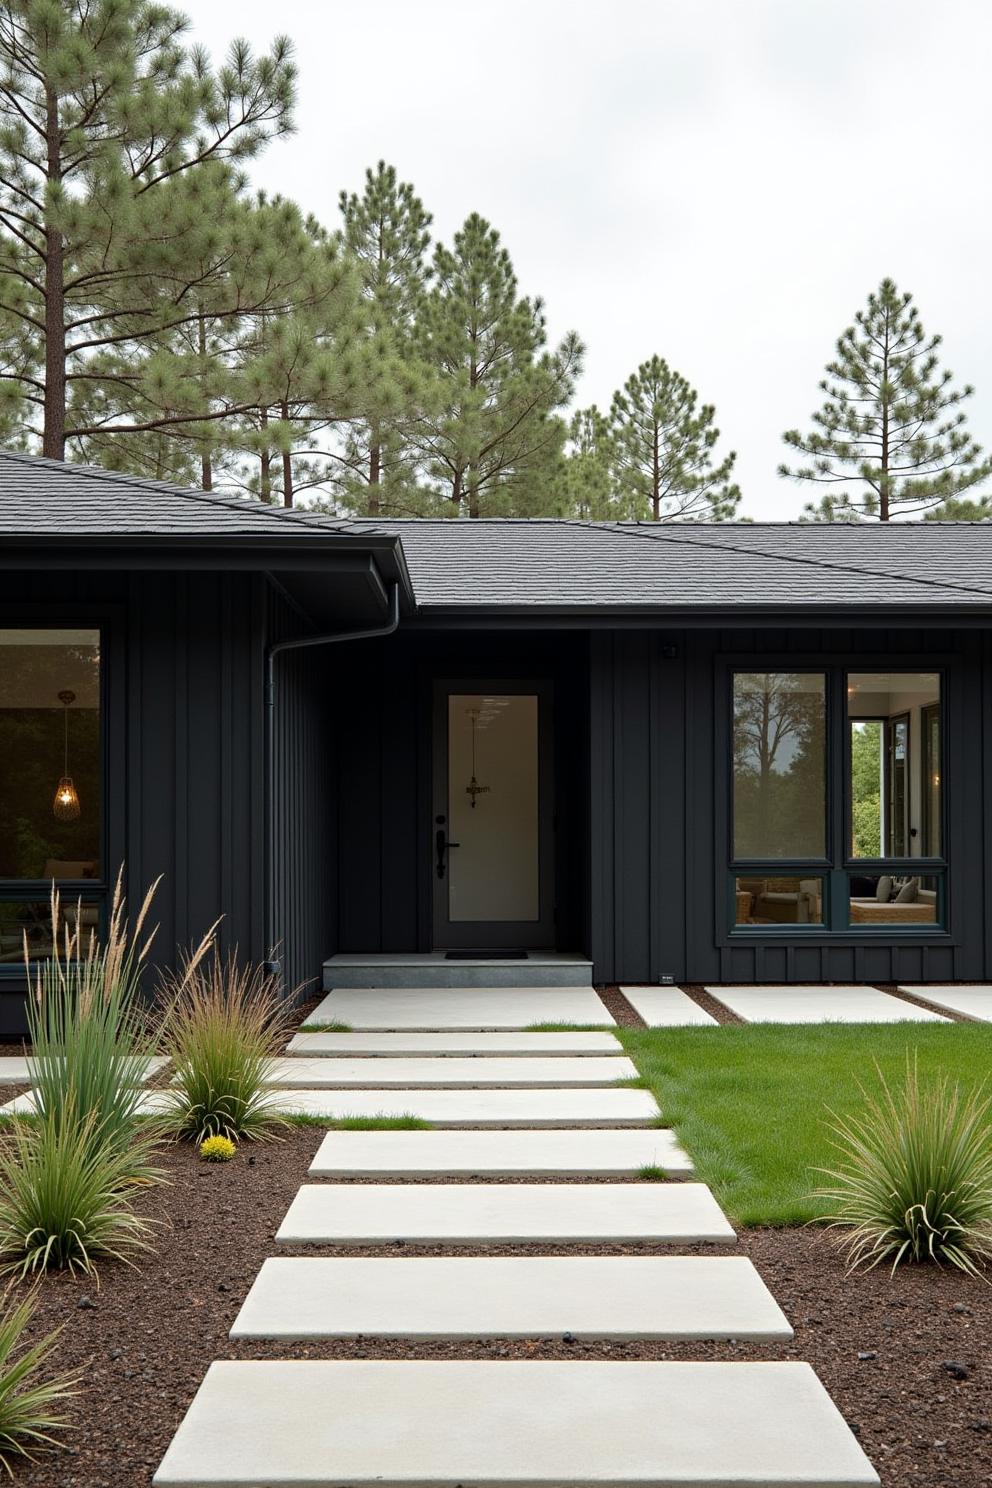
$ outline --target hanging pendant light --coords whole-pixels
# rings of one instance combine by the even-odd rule
[[[69,708],[76,698],[75,693],[70,690],[64,690],[57,694],[64,710],[64,765],[63,774],[58,783],[53,802],[53,814],[58,820],[68,821],[79,819],[81,812],[79,796],[69,772],[68,749],[68,722]]]

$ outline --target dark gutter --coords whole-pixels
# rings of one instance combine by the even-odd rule
[[[275,777],[274,744],[275,700],[275,659],[286,651],[389,636],[398,629],[400,618],[400,583],[394,579],[389,586],[389,618],[379,625],[356,630],[335,632],[288,639],[276,642],[267,648],[265,662],[265,735],[266,757],[264,818],[266,839],[266,925],[265,930],[266,970],[274,976],[281,972],[281,964],[274,954],[280,942],[277,932],[276,917],[274,802]]]

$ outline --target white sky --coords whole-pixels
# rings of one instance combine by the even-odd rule
[[[545,297],[552,337],[574,327],[589,348],[577,402],[608,404],[612,391],[652,352],[661,354],[715,404],[725,446],[737,449],[743,513],[764,519],[796,516],[809,491],[775,476],[783,428],[807,426],[833,342],[886,273],[913,292],[926,329],[943,334],[945,364],[978,389],[968,408],[972,430],[987,448],[992,442],[992,348],[986,287],[992,255],[989,170],[988,65],[992,12],[983,0],[613,0],[376,0],[375,5],[316,0],[177,0],[193,21],[193,36],[218,57],[235,34],[264,46],[278,30],[295,40],[300,76],[297,134],[271,147],[250,169],[254,184],[289,196],[336,227],[339,189],[361,190],[365,167],[384,157],[413,185],[434,217],[435,234],[447,239],[473,209],[494,223],[511,253],[523,293]]]

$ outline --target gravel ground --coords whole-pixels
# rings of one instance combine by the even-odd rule
[[[184,1147],[165,1149],[172,1185],[147,1196],[145,1210],[163,1222],[156,1255],[136,1270],[107,1265],[98,1291],[91,1280],[51,1279],[42,1286],[36,1331],[62,1325],[59,1362],[86,1370],[69,1450],[17,1471],[22,1488],[145,1488],[211,1359],[224,1357],[431,1358],[800,1358],[814,1365],[890,1487],[971,1488],[992,1484],[992,1287],[946,1272],[922,1270],[845,1279],[842,1264],[821,1231],[746,1231],[741,1241],[797,1330],[793,1345],[688,1344],[666,1345],[487,1340],[474,1344],[407,1344],[359,1340],[319,1345],[230,1344],[226,1334],[264,1258],[274,1252],[273,1235],[305,1173],[323,1133],[294,1127],[283,1140],[243,1150],[231,1165],[206,1166]],[[561,1247],[499,1247],[493,1254],[561,1253]],[[606,1253],[665,1253],[662,1247],[612,1247]],[[396,1246],[370,1251],[334,1250],[326,1254],[398,1254]],[[432,1247],[403,1247],[402,1254],[459,1253]],[[568,1253],[604,1253],[601,1247],[568,1247]],[[460,1253],[483,1254],[477,1246]]]

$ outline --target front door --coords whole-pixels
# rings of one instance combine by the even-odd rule
[[[550,683],[493,681],[481,683],[476,679],[468,683],[437,682],[435,692],[434,725],[433,862],[435,947],[439,949],[504,950],[554,947],[553,765]]]

